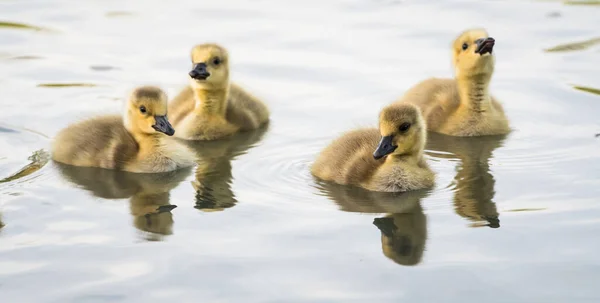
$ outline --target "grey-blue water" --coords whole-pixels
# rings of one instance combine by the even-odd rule
[[[224,1],[0,0],[0,225],[0,302],[487,302],[600,302],[600,139],[594,136],[600,132],[600,5],[572,5],[556,1],[478,1],[474,0],[412,1],[374,0],[294,1]],[[437,173],[437,185],[432,191],[386,196],[316,182],[307,170],[318,152],[342,132],[356,127],[376,125],[379,110],[417,82],[431,76],[452,77],[449,44],[463,29],[484,26],[496,40],[496,69],[490,90],[504,105],[515,131],[505,138],[451,139],[430,134],[426,158]],[[137,85],[156,84],[173,96],[188,82],[189,50],[194,44],[213,41],[222,44],[231,51],[233,80],[264,100],[273,111],[269,129],[194,146],[202,160],[194,169],[163,175],[143,176],[60,166],[47,159],[52,136],[68,124],[97,114],[120,113],[126,93]]]

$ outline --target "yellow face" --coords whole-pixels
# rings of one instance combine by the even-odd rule
[[[202,44],[194,47],[191,52],[192,70],[188,73],[194,84],[216,87],[225,87],[228,83],[229,78],[228,57],[227,51],[221,46],[214,44]]]
[[[495,60],[493,54],[493,49],[495,44],[495,40],[489,36],[485,30],[481,29],[474,29],[463,32],[453,43],[452,49],[453,55],[453,62],[455,69],[456,77],[460,78],[463,77],[489,76],[493,73]]]
[[[379,128],[382,138],[376,150],[373,155],[375,159],[379,159],[389,155],[408,155],[422,152],[425,139],[425,129],[423,119],[419,110],[416,106],[409,104],[402,104],[398,105],[391,105],[383,109],[380,114],[379,121]]]
[[[159,88],[150,86],[138,87],[133,91],[128,102],[127,119],[127,124],[130,130],[137,131],[148,134],[159,132],[171,136],[174,134],[174,130],[167,118],[167,95]]]

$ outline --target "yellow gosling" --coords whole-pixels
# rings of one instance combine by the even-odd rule
[[[381,111],[379,119],[379,130],[375,128],[354,130],[343,135],[323,150],[311,167],[311,173],[316,177],[323,180],[343,184],[359,186],[372,191],[391,192],[400,192],[432,187],[434,183],[435,175],[426,162],[423,156],[423,152],[426,141],[426,127],[418,108],[409,104],[393,104],[386,107]]]
[[[172,114],[172,120],[175,127],[178,131],[175,136],[182,139],[191,140],[212,140],[226,137],[238,132],[257,129],[269,121],[269,110],[265,104],[236,85],[231,83],[229,79],[229,56],[226,49],[216,44],[203,44],[195,46],[192,50],[191,57],[193,68],[189,73],[191,84],[170,102],[169,109]]]
[[[495,40],[483,29],[472,29],[464,32],[457,37],[452,46],[453,62],[455,69],[455,79],[448,79],[432,78],[421,82],[408,90],[398,102],[415,104],[419,106],[426,121],[428,130],[454,136],[477,136],[506,134],[510,132],[510,127],[502,106],[489,92],[489,86],[494,70],[495,61],[493,51]]]
[[[194,154],[183,145],[170,138],[175,132],[167,117],[167,96],[159,87],[145,86],[136,89],[132,92],[126,104],[124,118],[116,115],[98,117],[73,124],[59,132],[52,145],[52,157],[54,161],[75,166],[97,167],[118,170],[142,173],[153,173],[170,171],[194,165]]]

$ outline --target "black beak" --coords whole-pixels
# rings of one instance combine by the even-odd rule
[[[167,118],[167,116],[155,116],[155,124],[151,126],[156,130],[156,131],[161,132],[169,136],[172,136],[175,132],[175,131],[171,125]]]
[[[207,65],[204,63],[199,63],[194,65],[192,70],[189,72],[189,76],[194,79],[199,80],[206,80],[210,75],[210,74],[206,69]]]
[[[373,154],[373,157],[377,160],[378,160],[385,156],[390,154],[394,151],[396,150],[397,146],[394,146],[392,143],[393,136],[386,136],[381,138],[381,140],[377,148]]]
[[[477,46],[475,53],[477,53],[481,55],[483,55],[487,53],[492,53],[494,45],[495,45],[495,39],[491,37],[487,37],[489,38],[482,38],[475,41],[475,42]]]

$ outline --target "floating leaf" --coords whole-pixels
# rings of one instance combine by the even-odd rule
[[[43,83],[36,85],[39,87],[59,88],[66,87],[93,87],[97,86],[96,84],[86,83]]]
[[[547,52],[562,52],[575,51],[584,50],[589,48],[595,45],[600,43],[600,38],[595,38],[591,39],[579,42],[569,43],[559,45],[545,50]]]
[[[46,151],[42,150],[36,151],[28,158],[31,162],[25,166],[20,170],[14,174],[5,178],[0,180],[0,183],[4,183],[16,180],[22,178],[31,174],[37,171],[43,167],[49,160],[49,155]]]
[[[600,89],[593,88],[589,87],[581,86],[573,86],[575,89],[586,92],[594,94],[600,95]]]
[[[112,12],[108,12],[104,15],[107,17],[120,17],[129,16],[133,15],[133,13],[125,11],[110,11]]]
[[[544,208],[520,208],[522,209],[517,209],[505,210],[508,212],[517,212],[534,211],[541,211],[546,209]]]
[[[596,0],[567,0],[562,3],[569,5],[600,5],[600,1]]]
[[[26,24],[22,23],[10,22],[4,21],[0,21],[0,29],[3,28],[17,29],[30,30],[39,31],[48,30],[41,27]]]

